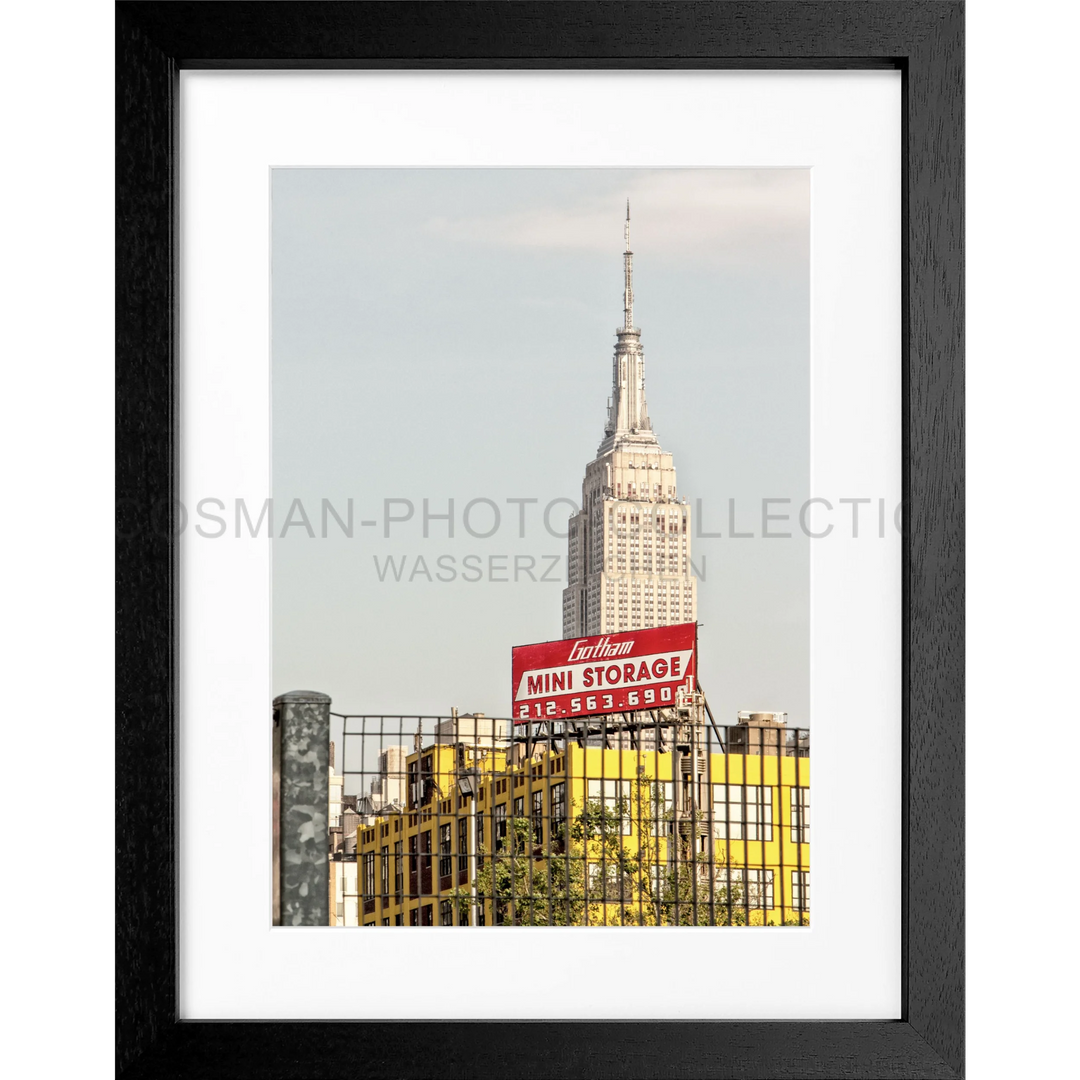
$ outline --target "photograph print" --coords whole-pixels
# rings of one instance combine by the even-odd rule
[[[810,926],[810,552],[834,522],[810,490],[810,170],[809,169],[276,169],[272,171],[272,498],[262,506],[236,506],[237,529],[272,540],[273,923],[286,926],[485,928],[523,926],[798,928]]]

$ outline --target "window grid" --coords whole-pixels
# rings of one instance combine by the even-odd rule
[[[760,841],[771,841],[773,837],[772,816],[772,788],[767,786],[713,784],[713,799],[714,835],[721,839]]]
[[[810,906],[810,878],[809,871],[797,871],[792,871],[792,906],[794,910],[801,912],[808,911]]]
[[[798,843],[810,843],[810,789],[806,787],[792,787],[790,795],[791,799],[791,841]]]
[[[774,871],[770,869],[753,869],[721,867],[716,870],[716,884],[721,893],[720,899],[724,899],[722,890],[726,890],[726,900],[731,907],[769,910],[774,908]]]

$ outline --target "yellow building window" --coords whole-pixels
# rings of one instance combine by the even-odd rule
[[[713,804],[714,834],[717,838],[740,840],[773,840],[772,817],[772,787],[713,784]]]
[[[809,871],[797,871],[792,871],[792,907],[797,911],[803,912],[809,910],[810,904],[810,876]]]
[[[725,899],[732,908],[769,909],[774,908],[774,871],[770,869],[748,869],[725,867],[717,867],[715,871],[716,898],[721,901]]]
[[[791,838],[794,843],[810,843],[810,790],[806,787],[791,787]]]
[[[630,808],[630,782],[616,779],[588,779],[587,784],[587,795],[589,802],[602,806],[605,812],[612,815],[621,815],[621,830],[623,834],[631,833]]]

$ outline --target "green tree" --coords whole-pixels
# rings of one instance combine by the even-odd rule
[[[699,925],[762,925],[764,912],[752,910],[757,898],[745,903],[743,882],[729,879],[726,852],[697,851],[694,838],[700,835],[704,817],[699,811],[676,822],[661,785],[640,775],[622,789],[628,793],[608,805],[598,799],[572,804],[569,822],[551,822],[549,845],[536,845],[531,821],[523,817],[510,818],[500,844],[485,845],[476,883],[478,900],[491,899],[496,921],[518,925],[623,925],[646,926]],[[469,922],[470,890],[458,888],[455,895],[460,921]],[[785,925],[799,925],[799,918],[785,918]]]

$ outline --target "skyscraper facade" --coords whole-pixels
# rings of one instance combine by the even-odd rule
[[[672,454],[663,451],[652,428],[646,400],[641,332],[633,323],[632,252],[630,248],[630,211],[628,202],[625,230],[624,275],[624,324],[617,332],[613,364],[613,385],[603,440],[594,459],[586,466],[580,511],[569,520],[568,585],[563,594],[563,638],[625,631],[697,621],[696,582],[692,573],[690,507],[679,498]]]

